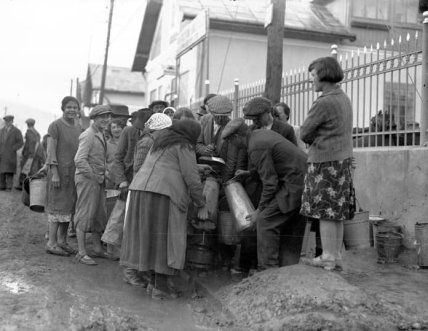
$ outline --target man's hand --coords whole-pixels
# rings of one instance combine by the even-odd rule
[[[256,209],[255,211],[251,213],[246,216],[246,220],[252,224],[253,225],[255,224],[258,217],[260,213],[259,209]]]
[[[122,182],[121,182],[119,186],[120,190],[122,188],[127,188],[129,185],[130,184],[126,181]]]

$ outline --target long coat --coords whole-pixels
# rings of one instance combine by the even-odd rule
[[[0,173],[15,173],[17,165],[17,150],[23,146],[23,138],[20,130],[13,125],[9,127],[9,131],[5,126],[0,131]]]
[[[40,134],[33,128],[28,128],[25,134],[25,141],[22,153],[21,167],[23,167],[27,160],[32,157],[33,159],[35,156],[37,151],[36,150],[37,143],[40,143],[40,138],[41,140]]]

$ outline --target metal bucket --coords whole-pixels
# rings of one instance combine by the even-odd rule
[[[219,211],[219,227],[218,225],[219,241],[222,243],[226,245],[233,245],[238,244],[239,240],[235,229],[232,212],[228,211]]]
[[[418,265],[422,267],[428,267],[428,223],[416,223],[415,226],[416,248],[417,255],[418,261]]]
[[[351,220],[345,220],[343,224],[344,224],[344,242],[346,249],[361,249],[370,247],[370,236],[369,217],[369,213],[364,211],[365,212],[356,212],[354,218]]]
[[[233,179],[232,179],[225,183],[224,189],[227,201],[235,222],[235,228],[238,233],[250,227],[253,224],[245,218],[250,214],[255,211],[254,207],[245,190],[241,183]]]
[[[203,193],[206,198],[206,200],[208,211],[208,219],[216,224],[217,224],[217,219],[219,188],[219,184],[217,180],[215,178],[211,177],[207,177],[204,184]]]
[[[38,179],[32,179],[30,182],[30,208],[32,211],[39,212],[44,212],[44,210],[46,203],[47,186],[47,182],[46,178],[42,178]]]
[[[211,250],[209,245],[205,241],[205,233],[202,233],[202,240],[200,243],[188,246],[186,253],[186,262],[188,266],[193,267],[199,269],[203,269],[205,270],[210,269],[213,264],[214,260],[214,252]]]
[[[397,259],[400,252],[402,237],[401,233],[387,232],[378,232],[376,235],[376,247],[378,254],[378,261],[384,263],[393,263],[397,262]]]

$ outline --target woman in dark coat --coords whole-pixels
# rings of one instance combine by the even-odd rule
[[[190,200],[198,207],[198,217],[205,220],[208,216],[203,193],[203,188],[199,177],[194,148],[201,129],[200,124],[192,120],[176,121],[171,127],[164,130],[155,141],[151,152],[129,186],[128,208],[126,213],[120,265],[142,271],[153,271],[155,276],[151,278],[152,298],[159,299],[175,297],[175,293],[167,285],[168,276],[174,275],[177,271],[184,268],[187,230],[187,213]]]

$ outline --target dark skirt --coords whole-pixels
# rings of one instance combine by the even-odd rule
[[[152,270],[158,273],[169,275],[175,274],[175,269],[168,267],[168,227],[170,200],[168,196],[150,192],[138,191],[130,190],[129,195],[128,208],[126,212],[121,254],[120,264],[141,271],[147,271]]]
[[[319,163],[309,163],[307,173],[305,177],[305,186],[302,198],[301,214],[308,217],[325,220],[341,220],[350,219],[352,206],[351,203],[352,186],[351,169],[351,157],[342,161],[335,161]]]

